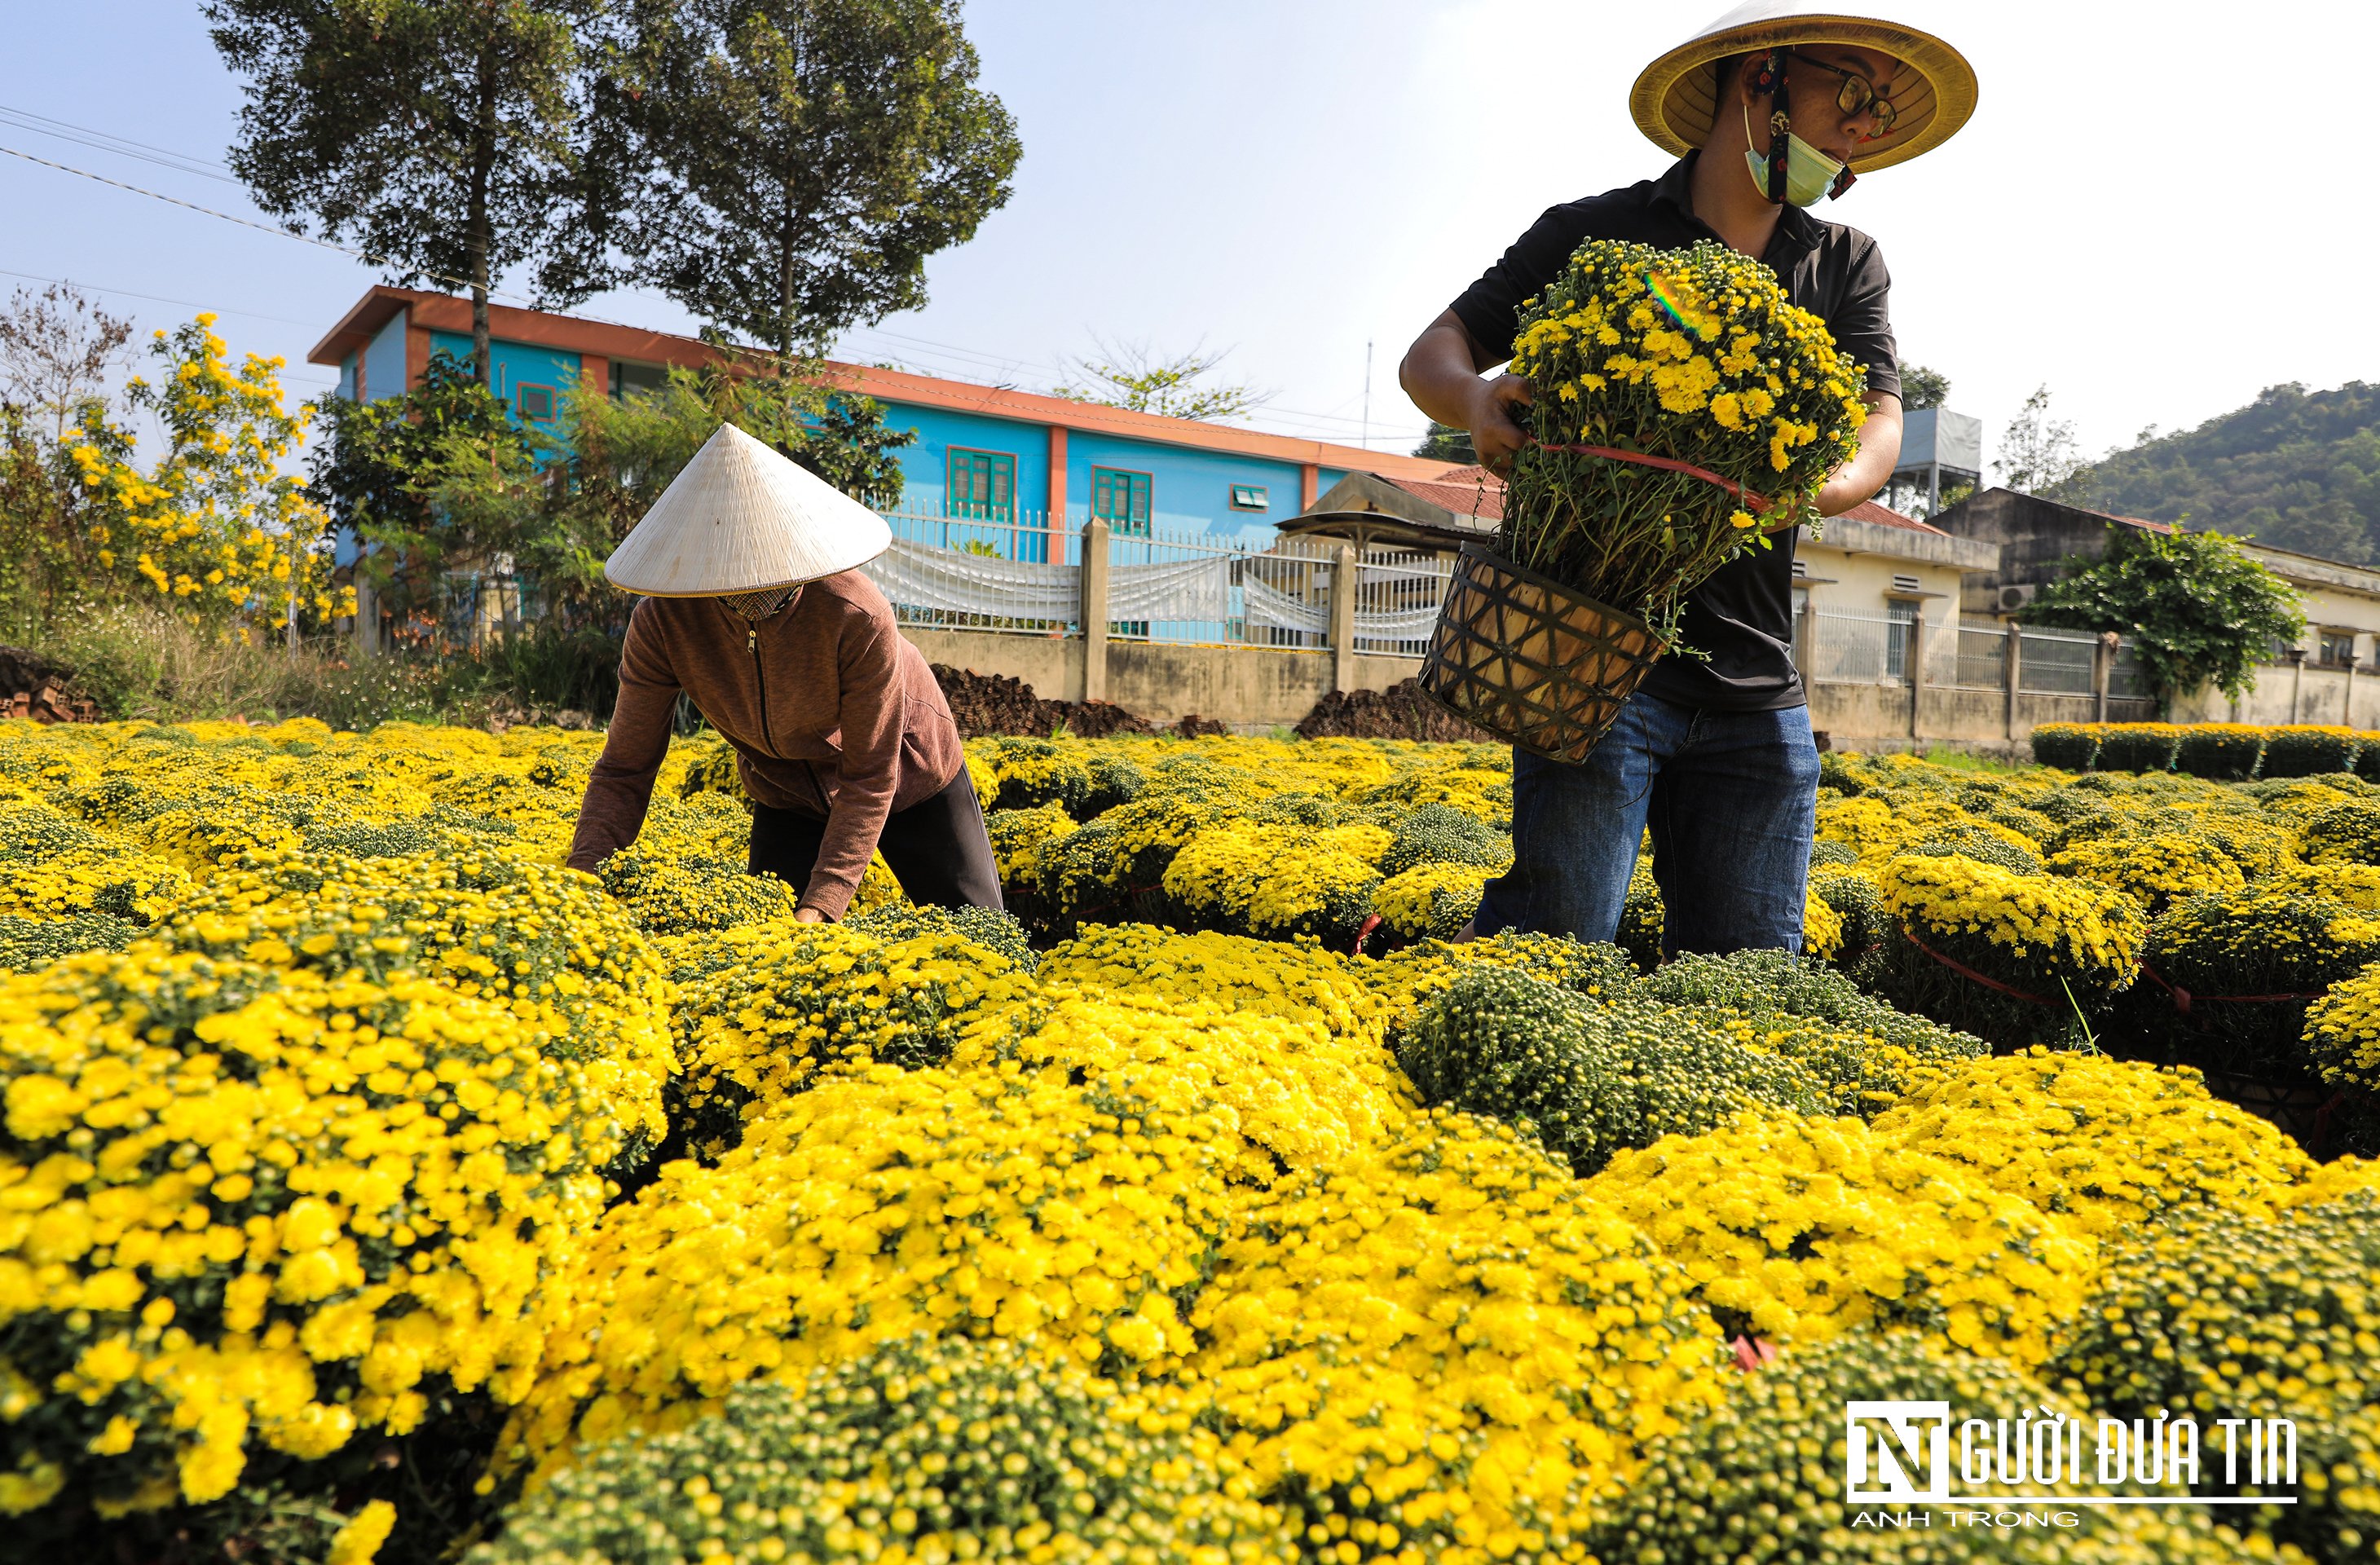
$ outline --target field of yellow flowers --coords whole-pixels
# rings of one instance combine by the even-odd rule
[[[1446,944],[1510,853],[1505,751],[1372,741],[981,739],[968,746],[1014,915],[916,909],[878,869],[843,925],[796,925],[793,889],[741,874],[747,824],[730,752],[705,738],[674,746],[641,841],[589,878],[559,867],[600,735],[316,724],[55,727],[0,722],[0,1559],[548,1564],[954,1561],[1330,1562],[2370,1559],[2380,1535],[2380,1179],[2357,1150],[2380,1025],[2380,799],[2352,774],[2256,783],[1828,757],[1804,956],[1660,957],[1660,894],[1646,870],[1616,947],[1522,936]],[[2093,1509],[2074,1529],[1888,1535],[1853,1528],[1839,1466],[1846,1399],[1943,1398],[2036,1426],[2248,1413],[2296,1421],[2298,1503]],[[1975,1492],[2030,1493],[2004,1465]]]

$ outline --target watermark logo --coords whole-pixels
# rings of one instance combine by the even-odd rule
[[[2078,1507],[2295,1504],[2298,1435],[2291,1420],[2268,1417],[2226,1417],[2202,1425],[2191,1418],[2082,1420],[2048,1408],[2023,1411],[2015,1418],[1957,1417],[1948,1401],[1852,1401],[1844,1403],[1843,1498],[1848,1506],[1885,1508],[1855,1518],[1855,1526],[1931,1526],[1931,1511],[1944,1509],[1951,1526],[2079,1525]],[[2198,1493],[2201,1485],[2257,1487],[2259,1494]],[[2112,1493],[2126,1486],[2156,1492]]]
[[[1846,1501],[1854,1504],[1909,1505],[1949,1500],[1949,1436],[1952,1417],[1949,1401],[1850,1401],[1846,1404]]]

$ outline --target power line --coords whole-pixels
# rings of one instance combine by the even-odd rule
[[[0,153],[162,201],[269,235],[292,239],[379,266],[390,265],[390,260],[370,252],[232,214],[6,146],[0,146]],[[999,358],[947,345],[874,328],[857,328],[871,334],[933,348],[1003,370],[1026,368],[1026,360]],[[466,281],[422,270],[419,274],[452,288],[468,289],[473,285]],[[504,298],[523,308],[537,309],[535,301],[492,287],[486,291],[491,298]],[[1319,419],[1340,423],[1355,422],[1328,415],[1304,414],[1286,408],[1277,410],[1300,419]],[[764,349],[753,348],[738,350],[769,361],[795,362]],[[647,329],[589,314],[577,318],[632,330]],[[1323,438],[1308,431],[1308,438]]]
[[[79,284],[70,279],[54,278],[1,268],[0,275],[61,286],[82,288],[107,297],[129,297],[205,310],[214,313],[265,321],[305,328],[319,327],[319,322],[304,321],[215,306],[198,301],[186,300],[87,284]]]
[[[237,185],[240,182],[222,164],[197,158],[101,130],[0,104],[0,124],[221,182]]]

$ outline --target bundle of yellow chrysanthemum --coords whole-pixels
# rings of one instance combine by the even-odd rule
[[[733,955],[722,967],[683,986],[672,1013],[681,1074],[668,1085],[672,1126],[698,1155],[714,1156],[740,1140],[746,1121],[812,1085],[825,1067],[889,1064],[909,1069],[946,1060],[965,1024],[981,1011],[1028,998],[1034,986],[1008,959],[952,934],[931,932],[886,942],[851,927],[783,921],[732,930],[722,940]]]
[[[1339,1559],[1461,1561],[1559,1557],[1582,1505],[1623,1484],[1644,1444],[1719,1394],[1718,1333],[1689,1299],[1690,1280],[1614,1211],[1586,1198],[1566,1168],[1494,1122],[1438,1110],[1354,1159],[1292,1178],[1246,1208],[1193,1316],[1210,1342],[1193,1365],[1262,1492],[1330,1540],[1349,1539]]]
[[[1708,1135],[1669,1137],[1642,1151],[1622,1152],[1585,1188],[1628,1217],[1696,1280],[1701,1296],[1729,1321],[1775,1341],[1820,1341],[1867,1326],[1912,1325],[1958,1346],[2030,1365],[2047,1357],[2055,1330],[2080,1304],[2092,1280],[2098,1252],[2090,1237],[1953,1159],[1898,1146],[1862,1122],[1755,1111]]]
[[[1011,1065],[1004,1072],[875,1067],[862,1076],[828,1080],[758,1121],[715,1167],[669,1162],[655,1183],[604,1217],[565,1282],[568,1313],[502,1460],[560,1465],[575,1442],[684,1423],[742,1380],[838,1361],[918,1331],[1038,1340],[1043,1350],[1114,1372],[1165,1373],[1195,1346],[1174,1302],[1209,1269],[1226,1219],[1225,1169],[1236,1151],[1232,1118],[1185,1074],[1156,1066],[1118,1068],[1080,1087]]]
[[[0,984],[0,1078],[6,1078],[6,1137],[0,1159],[0,1333],[8,1343],[3,1401],[18,1471],[0,1483],[0,1509],[27,1510],[70,1486],[81,1501],[140,1508],[224,1497],[256,1450],[318,1459],[366,1428],[401,1435],[419,1424],[433,1394],[484,1387],[505,1401],[523,1394],[559,1304],[556,1271],[599,1213],[621,1132],[613,1104],[583,1065],[552,1057],[508,1009],[407,975],[379,984],[143,947],[121,956],[82,956]]]
[[[2104,1240],[2121,1237],[2180,1207],[2211,1206],[2228,1211],[2269,1213],[2286,1192],[2309,1175],[2313,1164],[2302,1150],[2265,1120],[2209,1096],[2197,1074],[2109,1059],[2037,1050],[1967,1062],[1926,1080],[1873,1122],[1877,1137],[1973,1168],[1995,1187],[2070,1219],[2082,1230]]]
[[[1776,522],[1815,518],[1815,495],[1826,478],[1853,453],[1864,416],[1864,370],[1839,351],[1821,319],[1795,306],[1767,267],[1713,240],[1670,251],[1630,242],[1592,240],[1524,312],[1511,366],[1535,391],[1526,424],[1536,443],[1518,454],[1509,480],[1499,545],[1510,559],[1655,625],[1663,641],[1672,640],[1684,595]],[[1617,450],[1665,460],[1669,467],[1594,454]],[[1676,469],[1683,463],[1720,481]]]
[[[1410,1085],[1369,1029],[1337,1034],[1313,1019],[1235,1013],[1208,999],[1177,1000],[1076,992],[1053,985],[1045,1004],[1020,1007],[1010,1028],[988,1022],[972,1029],[952,1058],[953,1069],[994,1069],[1010,1061],[1060,1081],[1091,1082],[1156,1067],[1194,1084],[1227,1113],[1236,1142],[1230,1172],[1244,1183],[1270,1183],[1279,1172],[1336,1162],[1377,1141],[1415,1107]]]

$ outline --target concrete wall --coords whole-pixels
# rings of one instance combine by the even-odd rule
[[[1110,640],[1107,646],[1107,699],[1154,722],[1166,725],[1192,714],[1239,726],[1294,725],[1333,687],[1334,657],[1330,652]],[[932,662],[1025,680],[1044,699],[1082,700],[1087,644],[1081,639],[908,627],[903,633]],[[1355,688],[1384,689],[1418,673],[1419,660],[1360,655],[1353,659]]]

